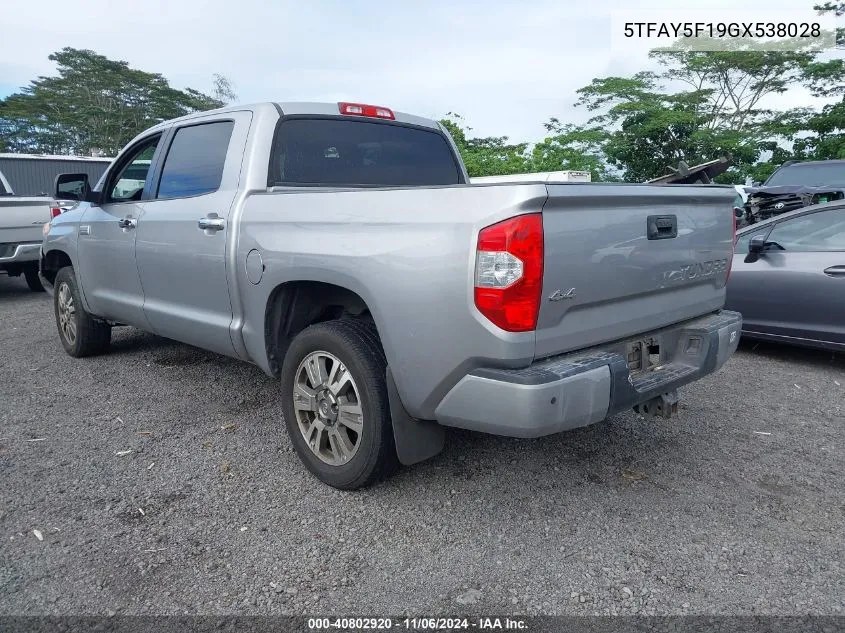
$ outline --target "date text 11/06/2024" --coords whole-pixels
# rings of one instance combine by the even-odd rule
[[[529,628],[524,620],[506,617],[502,618],[495,617],[463,618],[448,618],[418,617],[397,619],[385,618],[309,618],[307,625],[309,630],[389,630],[394,629],[418,631],[429,630],[467,630],[471,629],[488,630],[520,630],[525,631]]]
[[[823,35],[821,25],[815,22],[649,22],[625,22],[623,35],[627,38],[681,38],[819,38]]]

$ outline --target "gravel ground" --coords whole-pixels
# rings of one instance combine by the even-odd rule
[[[845,453],[841,442],[845,413],[845,357],[767,345],[745,345],[721,372],[683,390],[681,415],[673,421],[642,421],[631,412],[586,429],[538,440],[517,440],[450,431],[444,453],[366,491],[345,494],[318,483],[300,464],[283,430],[276,382],[251,366],[126,328],[116,330],[112,354],[78,361],[65,355],[58,342],[49,297],[30,293],[21,279],[0,278],[0,474],[0,614],[229,614],[633,614],[845,614]]]

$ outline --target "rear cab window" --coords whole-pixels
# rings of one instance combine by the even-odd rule
[[[463,176],[451,146],[442,133],[433,129],[403,124],[334,118],[290,117],[280,121],[275,134],[268,176],[268,186],[332,186],[345,187],[368,186],[431,186],[463,184]]]

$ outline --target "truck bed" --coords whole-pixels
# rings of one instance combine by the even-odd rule
[[[35,242],[40,242],[42,238],[42,226],[50,220],[51,200],[47,198],[35,197],[0,196],[0,244]]]
[[[732,250],[732,188],[719,186],[552,183],[521,183],[355,189],[282,187],[246,198],[241,213],[237,260],[255,248],[263,254],[264,275],[274,281],[266,287],[250,284],[244,271],[237,271],[246,314],[263,314],[273,285],[299,279],[336,284],[357,293],[372,311],[403,401],[412,415],[433,420],[436,405],[463,374],[476,367],[520,368],[538,359],[656,329],[718,310],[724,301],[727,266]],[[477,238],[481,229],[519,214],[542,212],[544,235],[544,278],[537,329],[529,332],[506,332],[491,324],[474,305],[473,290]],[[246,352],[268,370],[262,324],[247,319],[242,329]],[[651,216],[674,216],[677,236],[648,239],[648,221]],[[569,298],[554,301],[556,292]]]

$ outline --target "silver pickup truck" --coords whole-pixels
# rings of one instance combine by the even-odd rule
[[[741,327],[741,315],[722,310],[733,251],[732,187],[555,183],[471,184],[450,136],[438,122],[363,104],[270,103],[199,113],[157,125],[132,141],[93,188],[83,174],[58,177],[56,197],[79,196],[79,206],[54,219],[42,244],[41,276],[52,293],[61,344],[72,357],[106,352],[113,326],[127,325],[253,363],[280,380],[285,425],[302,462],[324,483],[347,490],[366,485],[395,468],[431,457],[443,448],[445,426],[518,437],[537,437],[598,422],[609,415],[634,407],[645,415],[671,416],[677,409],[677,388],[718,369],[735,351]]]
[[[39,257],[42,239],[42,230],[53,214],[60,214],[61,210],[50,198],[38,197],[15,196],[11,186],[0,171],[0,271],[10,276],[19,276],[23,274],[30,289],[37,292],[44,290],[39,277]]]

